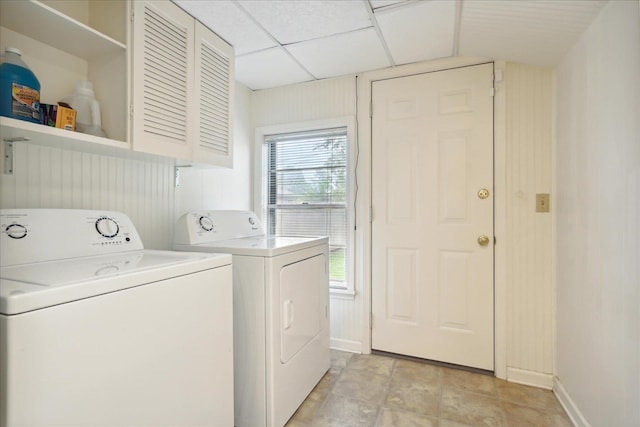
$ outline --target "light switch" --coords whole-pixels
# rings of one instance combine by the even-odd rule
[[[536,212],[549,212],[549,193],[539,193],[537,194],[536,195]]]

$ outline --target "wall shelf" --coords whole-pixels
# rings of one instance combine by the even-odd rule
[[[133,151],[129,143],[91,135],[38,124],[0,116],[0,136],[4,150],[13,144],[25,143],[65,150],[69,150],[107,156],[137,160],[166,162],[168,158],[152,154]],[[12,169],[12,165],[5,165],[5,173]]]
[[[126,51],[126,45],[113,39],[78,21],[44,4],[34,0],[21,1],[3,1],[0,25],[21,34],[83,59],[90,61],[116,53]],[[35,21],[38,25],[32,25]]]

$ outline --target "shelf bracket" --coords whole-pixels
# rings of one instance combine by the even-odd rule
[[[13,153],[13,142],[4,140],[4,162],[3,173],[6,175],[13,175],[14,156]]]
[[[13,175],[14,169],[14,157],[13,142],[28,142],[32,139],[25,137],[20,136],[18,137],[7,137],[3,138],[3,155],[4,159],[3,170],[3,174],[8,175]]]
[[[174,174],[175,180],[174,178],[175,187],[176,189],[180,187],[180,169],[183,168],[188,168],[193,167],[190,165],[183,165],[179,166],[175,166],[175,176]]]

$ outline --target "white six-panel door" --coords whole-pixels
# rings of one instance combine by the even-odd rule
[[[373,208],[372,231],[372,348],[379,350],[490,370],[494,370],[493,242],[493,63],[373,82],[372,202]],[[485,245],[479,243],[480,236],[486,236]]]

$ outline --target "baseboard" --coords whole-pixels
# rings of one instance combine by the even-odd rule
[[[511,382],[552,390],[554,385],[553,379],[553,375],[509,367],[507,367],[507,380]]]
[[[330,347],[333,349],[351,352],[356,353],[362,353],[362,344],[361,342],[342,339],[336,338],[330,338]]]
[[[590,424],[586,420],[577,406],[573,401],[567,392],[562,385],[559,379],[555,376],[553,391],[560,403],[571,420],[574,426],[579,427],[590,427]]]

